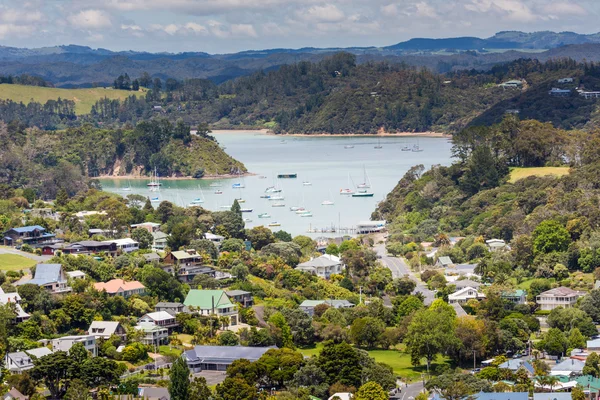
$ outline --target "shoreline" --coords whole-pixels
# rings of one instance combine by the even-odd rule
[[[214,130],[210,133],[215,135],[226,134],[257,134],[273,136],[288,137],[369,137],[373,138],[390,137],[420,137],[443,138],[450,138],[453,136],[447,133],[430,131],[422,132],[387,132],[381,131],[375,134],[358,134],[346,133],[342,134],[320,133],[309,134],[303,133],[284,133],[278,134],[268,129],[258,129],[254,130],[244,129],[238,130]]]
[[[205,180],[230,179],[241,177],[254,176],[257,174],[247,172],[243,174],[234,174],[212,175],[204,176],[201,178],[195,178],[191,176],[167,177],[160,177],[160,180],[166,180],[170,181],[181,180],[196,180],[200,181]],[[103,176],[91,177],[89,179],[99,179],[122,180],[151,180],[151,176],[131,175],[119,175],[115,176],[111,175],[101,175]]]

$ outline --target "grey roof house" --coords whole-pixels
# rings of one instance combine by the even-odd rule
[[[314,308],[319,305],[324,304],[337,309],[340,308],[351,308],[355,305],[347,300],[304,300],[299,306],[299,308],[311,316],[315,315],[314,314]]]
[[[274,347],[255,347],[233,346],[203,346],[199,345],[190,350],[184,352],[183,355],[190,369],[194,372],[198,372],[204,370],[225,371],[228,365],[232,364],[234,360],[242,359],[246,359],[252,362],[258,360],[261,356]]]
[[[568,358],[557,364],[551,368],[551,374],[553,375],[562,376],[581,375],[584,365],[585,367],[585,362],[575,359]]]
[[[450,257],[446,256],[441,256],[443,257],[439,257],[435,265],[438,267],[445,268],[447,268],[453,265],[455,265],[454,264]]]
[[[535,373],[533,366],[527,361],[519,359],[511,359],[499,365],[498,368],[504,369],[508,369],[515,372],[522,368],[526,370],[529,375],[533,376]]]
[[[334,255],[330,255],[326,254],[303,263],[298,264],[298,265],[295,269],[313,274],[323,278],[327,279],[333,274],[338,274],[342,273],[343,265],[340,258]]]
[[[72,289],[68,286],[67,277],[61,264],[37,264],[33,279],[27,280],[21,280],[15,284],[19,286],[25,284],[34,284],[40,286],[53,293],[63,293],[70,292]]]
[[[22,372],[33,368],[33,358],[40,358],[44,356],[52,353],[52,351],[46,347],[41,347],[39,348],[22,351],[7,353],[5,357],[5,366],[9,371],[16,372]]]
[[[96,339],[102,338],[107,339],[114,335],[125,338],[126,332],[119,322],[115,321],[92,321],[92,322],[88,330],[88,335],[94,335]]]

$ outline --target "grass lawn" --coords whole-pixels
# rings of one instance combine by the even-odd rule
[[[420,379],[422,373],[426,372],[426,367],[424,359],[421,366],[414,367],[411,363],[410,355],[398,350],[372,350],[367,352],[378,362],[384,363],[392,367],[395,374],[403,379],[407,379],[411,381]],[[297,349],[305,356],[317,355],[321,350],[323,346],[322,343],[318,343],[314,348]],[[433,363],[432,368],[439,364],[443,364],[448,363],[449,360],[445,358],[438,358],[438,361]]]
[[[182,353],[183,352],[181,349],[175,348],[171,346],[165,345],[161,345],[163,346],[159,346],[159,353],[164,356],[170,356],[174,358],[175,358],[179,357]]]
[[[0,271],[16,271],[33,267],[37,263],[36,261],[19,255],[13,254],[0,254]]]
[[[92,106],[99,100],[105,97],[112,99],[119,99],[123,100],[131,95],[142,94],[139,92],[99,88],[71,89],[52,88],[44,87],[22,85],[6,84],[0,84],[0,99],[9,99],[17,102],[30,103],[32,100],[43,104],[50,100],[56,100],[59,98],[71,100],[75,101],[76,114],[80,115],[89,113]]]
[[[175,336],[180,340],[182,344],[187,343],[187,344],[191,344],[193,337],[192,335],[186,334],[179,334]]]
[[[509,182],[513,183],[521,179],[531,176],[545,176],[550,175],[560,177],[569,174],[570,167],[533,167],[529,168],[515,168],[511,169]]]

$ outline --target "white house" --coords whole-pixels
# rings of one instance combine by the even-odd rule
[[[169,235],[161,231],[151,232],[153,238],[152,249],[152,250],[157,251],[163,251],[166,249],[167,245],[167,240],[169,236]]]
[[[33,359],[42,357],[46,355],[52,354],[52,351],[46,347],[37,348],[29,350],[7,353],[5,357],[5,368],[12,372],[22,372],[33,368]]]
[[[85,279],[87,275],[82,271],[78,270],[74,271],[70,271],[66,272],[67,275],[70,279],[75,280]]]
[[[128,253],[136,251],[140,250],[139,249],[139,243],[136,241],[130,238],[125,238],[123,239],[117,239],[106,241],[104,242],[107,243],[115,243],[117,247],[117,249],[122,251],[124,253]]]
[[[204,238],[214,243],[216,244],[214,245],[220,246],[222,242],[223,242],[225,238],[222,236],[218,235],[208,232],[207,231],[204,235]]]
[[[342,273],[343,265],[340,258],[334,255],[325,254],[317,258],[314,258],[306,262],[299,264],[295,269],[313,274],[323,278],[327,279],[333,274],[338,274]]]
[[[500,239],[488,239],[490,240],[486,240],[486,245],[488,246],[489,250],[493,252],[505,249],[507,246],[504,240]]]
[[[135,328],[136,329],[144,332],[144,336],[142,337],[141,342],[145,345],[154,345],[156,346],[168,343],[169,333],[168,328],[159,326],[152,323],[146,323],[139,323]]]
[[[4,305],[13,303],[15,306],[16,318],[16,322],[21,322],[26,320],[30,318],[30,315],[24,311],[21,305],[21,298],[19,294],[15,292],[13,293],[4,293],[0,287],[0,304]]]
[[[18,286],[25,284],[34,284],[42,287],[54,294],[71,292],[72,288],[68,286],[67,276],[61,264],[37,264],[36,267],[33,279],[23,279],[14,284]]]
[[[454,264],[450,257],[446,256],[443,256],[439,257],[435,265],[438,267],[443,268],[448,268],[452,266]]]
[[[574,78],[570,77],[565,77],[567,78],[561,78],[557,80],[557,82],[562,84],[567,83],[572,83],[574,82]]]
[[[484,294],[479,292],[477,289],[470,287],[466,287],[453,293],[448,296],[448,302],[451,304],[456,303],[463,304],[472,299],[476,299],[477,300],[485,298]]]
[[[536,299],[536,302],[539,306],[539,310],[552,310],[559,307],[568,308],[574,307],[578,298],[584,296],[584,292],[576,291],[566,287],[558,287],[539,294]]]
[[[88,330],[88,335],[94,335],[96,339],[102,338],[103,339],[109,339],[113,334],[122,338],[126,337],[126,332],[119,322],[115,321],[92,321],[92,322]]]
[[[175,327],[179,325],[176,320],[175,316],[166,311],[157,311],[148,313],[139,318],[139,323],[152,323],[158,326],[167,328],[171,328]]]
[[[96,339],[94,335],[74,335],[70,336],[67,336],[55,339],[52,340],[52,347],[53,351],[63,351],[68,352],[74,344],[78,343],[82,343],[86,350],[88,350],[94,357],[97,356],[97,348]]]
[[[332,308],[337,308],[335,309],[344,308],[351,308],[355,305],[347,300],[304,300],[299,306],[300,309],[309,315],[313,317],[315,307],[322,304],[325,304]]]

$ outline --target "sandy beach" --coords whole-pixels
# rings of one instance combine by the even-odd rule
[[[210,133],[217,135],[224,134],[259,134],[279,136],[300,137],[329,137],[333,136],[338,137],[424,137],[445,138],[443,137],[451,138],[452,135],[440,132],[434,132],[430,131],[422,132],[386,132],[382,130],[375,134],[356,134],[346,133],[342,134],[320,133],[307,134],[287,133],[278,134],[268,129],[250,130],[244,129],[242,130],[214,130]]]
[[[254,173],[246,172],[248,173],[240,174],[207,175],[201,178],[194,178],[191,176],[165,177],[160,176],[160,180],[187,180],[191,179],[204,180],[227,179],[234,178],[249,176],[254,176]],[[152,176],[136,175],[102,175],[92,178],[95,179],[105,179],[124,180],[128,179],[133,180],[150,180]]]

